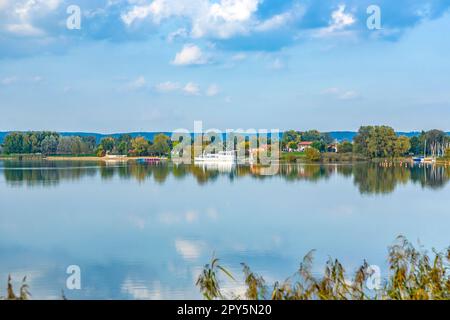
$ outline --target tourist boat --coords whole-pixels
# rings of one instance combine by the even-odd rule
[[[194,162],[197,163],[235,163],[237,158],[236,159],[236,155],[235,151],[220,151],[220,152],[212,154],[213,153],[203,154],[200,156],[194,158]]]

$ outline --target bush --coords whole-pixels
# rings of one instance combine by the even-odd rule
[[[444,157],[447,159],[450,159],[450,148],[448,148],[445,153]]]
[[[320,160],[321,159],[321,155],[320,151],[314,148],[307,148],[305,152],[306,158],[307,160],[316,162]]]
[[[297,156],[290,154],[288,154],[285,158],[287,162],[291,163],[295,163],[297,160]]]

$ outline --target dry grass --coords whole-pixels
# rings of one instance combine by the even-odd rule
[[[256,300],[392,300],[450,300],[450,281],[449,277],[450,265],[450,248],[445,254],[434,251],[430,255],[426,252],[417,250],[405,237],[398,237],[397,241],[389,249],[389,275],[379,290],[373,291],[367,290],[366,283],[373,273],[366,261],[356,270],[352,277],[348,277],[341,263],[337,260],[331,259],[326,263],[323,276],[319,278],[314,277],[312,273],[313,257],[313,251],[307,254],[302,261],[299,268],[294,275],[282,282],[276,282],[272,285],[267,285],[263,277],[253,273],[247,265],[243,264],[243,273],[246,290],[245,296],[237,298]],[[207,266],[197,282],[204,297],[208,299],[223,299],[217,275],[221,269],[212,264]],[[209,285],[201,285],[205,283]]]
[[[17,296],[13,288],[11,276],[8,276],[7,290],[5,298],[0,296],[0,300],[28,300],[31,296],[30,292],[29,291],[29,287],[27,283],[25,282],[27,281],[26,277],[23,278],[22,283],[19,289],[19,293]]]

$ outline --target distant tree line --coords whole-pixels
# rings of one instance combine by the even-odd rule
[[[335,141],[328,133],[322,133],[316,130],[311,130],[302,132],[293,130],[284,132],[281,143],[281,146],[283,150],[291,149],[295,150],[300,142],[313,142],[312,147],[316,149],[321,152],[326,152],[329,145]]]
[[[302,132],[292,130],[284,132],[281,142],[282,150],[297,150],[299,142],[313,142],[307,153],[308,158],[315,161],[320,158],[320,153],[334,151],[345,154],[350,153],[364,156],[368,158],[385,158],[402,157],[410,155],[427,155],[450,158],[450,138],[445,132],[438,130],[423,131],[420,135],[411,138],[398,135],[393,128],[386,126],[362,126],[352,141],[342,141],[338,143],[327,133],[323,133],[316,130],[311,130]],[[97,143],[95,136],[63,136],[56,132],[40,131],[38,132],[11,132],[5,138],[2,145],[2,154],[32,154],[55,155],[91,155],[104,156],[108,154],[136,156],[161,156],[170,154],[175,143],[165,134],[156,134],[152,142],[141,136],[136,137],[126,134],[116,137],[110,136],[102,139]]]
[[[423,131],[420,135],[409,138],[405,136],[398,136],[393,129],[387,126],[364,126],[359,129],[358,134],[354,139],[354,146],[353,151],[359,154],[363,154],[371,158],[384,157],[401,157],[407,155],[430,155],[434,157],[444,157],[450,148],[450,138],[445,132],[438,130]]]
[[[41,131],[43,132],[13,132],[8,134],[5,138],[2,145],[2,153],[7,154],[31,154],[54,155],[91,155],[104,156],[108,154],[139,156],[157,155],[158,156],[167,155],[170,151],[172,147],[172,143],[169,137],[163,134],[157,134],[152,142],[140,136],[134,138],[127,134],[122,135],[117,138],[113,137],[106,137],[100,140],[98,144],[94,136],[63,136],[55,132]]]
[[[342,141],[338,143],[328,134],[313,130],[303,132],[291,130],[287,131],[283,134],[281,146],[285,151],[298,149],[298,144],[305,141],[312,142],[311,147],[321,153],[330,151],[330,147],[337,145],[337,153],[352,153],[370,158],[387,158],[402,157],[410,155],[429,155],[437,157],[445,157],[450,159],[450,138],[445,132],[438,130],[423,131],[420,135],[411,137],[403,136],[397,134],[394,129],[388,126],[362,126],[352,141]],[[307,159],[316,160],[320,158],[316,151],[307,150]]]

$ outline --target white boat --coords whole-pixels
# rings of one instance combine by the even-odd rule
[[[211,153],[205,154],[201,154],[203,155],[194,158],[194,162],[197,163],[235,163],[236,161],[236,155],[235,151],[220,151],[220,152],[212,154]]]

